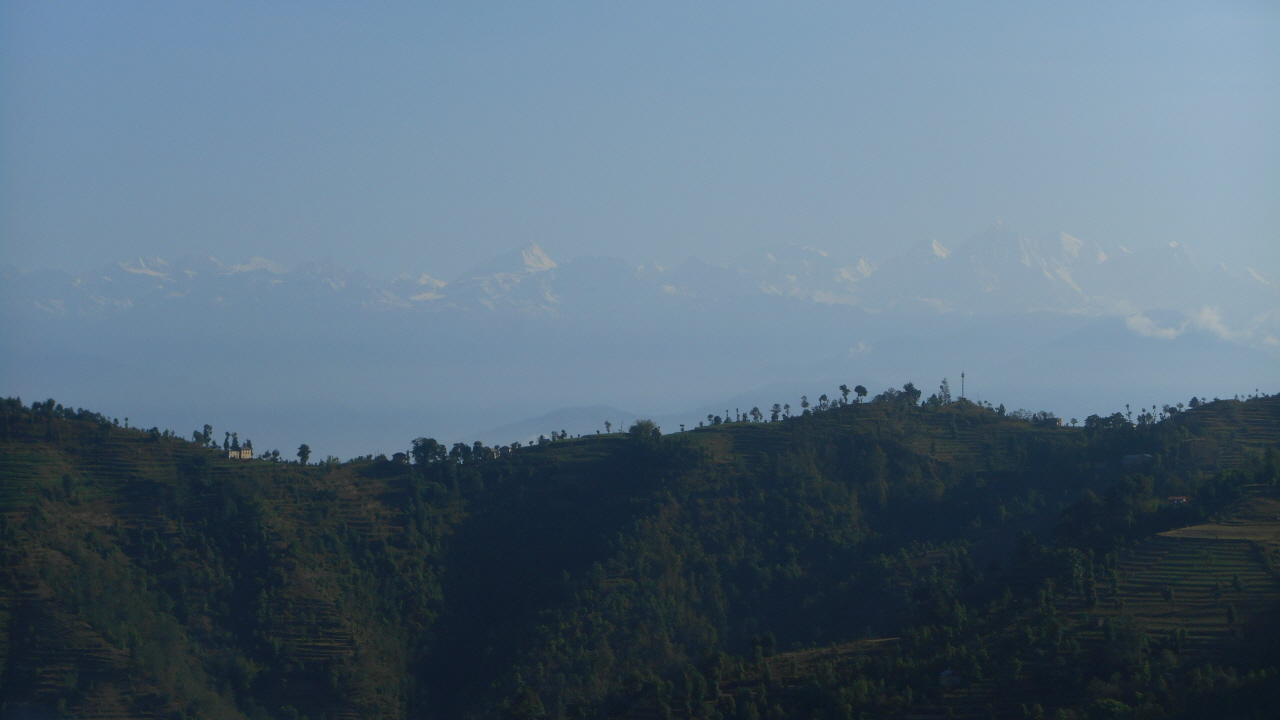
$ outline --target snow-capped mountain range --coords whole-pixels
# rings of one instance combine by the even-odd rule
[[[423,314],[485,312],[533,317],[556,317],[651,308],[656,303],[674,310],[765,300],[847,306],[871,313],[890,312],[981,315],[1040,312],[1123,316],[1135,332],[1161,337],[1196,328],[1210,330],[1229,340],[1261,347],[1280,347],[1280,284],[1247,267],[1235,272],[1203,262],[1179,243],[1138,254],[1120,245],[1110,248],[1063,233],[1051,238],[1030,238],[998,224],[953,249],[931,239],[891,259],[845,258],[809,246],[785,245],[769,248],[736,264],[716,265],[693,259],[669,267],[650,262],[634,267],[617,258],[584,257],[557,264],[536,244],[496,257],[447,282],[420,271],[382,281],[323,262],[288,268],[259,257],[229,265],[212,258],[139,259],[75,275],[4,269],[4,312],[34,312],[51,317],[108,315],[164,307],[191,311],[246,304],[286,311],[380,310]]]
[[[209,258],[139,259],[81,273],[0,269],[0,395],[47,398],[177,430],[212,425],[238,430],[266,448],[308,442],[319,454],[401,450],[415,436],[506,442],[542,423],[545,431],[594,432],[602,421],[649,416],[675,428],[717,413],[832,393],[841,382],[879,389],[911,380],[924,387],[966,371],[970,396],[1081,417],[1123,406],[1251,391],[1280,379],[1280,290],[1274,280],[1247,268],[1233,271],[1201,259],[1179,244],[1136,253],[1063,234],[1033,239],[998,225],[952,248],[929,239],[894,257],[843,254],[797,245],[768,247],[732,263],[636,264],[610,257],[553,258],[534,244],[491,259],[448,281],[417,268],[385,281],[323,262],[286,267],[261,258],[233,264]]]

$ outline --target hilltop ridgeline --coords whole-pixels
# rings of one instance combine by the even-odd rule
[[[938,394],[923,404],[910,386],[867,402],[825,401],[774,422],[755,412],[685,433],[662,435],[654,426],[500,451],[420,440],[404,455],[315,464],[228,458],[204,429],[190,442],[166,432],[122,428],[100,415],[45,403],[0,402],[0,694],[5,717],[492,718],[587,717],[681,718],[1018,717],[1199,717],[1209,708],[1249,718],[1277,713],[1279,562],[1280,397],[1261,396],[1087,419],[1079,428],[1045,414],[1014,414]]]

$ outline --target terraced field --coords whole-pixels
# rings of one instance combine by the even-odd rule
[[[1253,497],[1242,503],[1219,522],[1188,527],[1160,534],[1125,553],[1117,564],[1118,590],[1111,599],[1114,613],[1116,601],[1153,631],[1166,631],[1185,628],[1192,646],[1206,649],[1238,634],[1241,628],[1275,620],[1280,603],[1280,583],[1269,565],[1269,555],[1280,541],[1280,502],[1268,497]],[[1112,594],[1106,589],[1099,588],[1101,598]],[[1230,607],[1235,609],[1234,620],[1228,619]]]
[[[1162,533],[1164,537],[1175,538],[1247,541],[1261,546],[1269,551],[1280,549],[1280,501],[1273,497],[1254,496],[1230,511],[1221,519],[1215,522],[1187,527]],[[1263,488],[1251,488],[1260,492]]]
[[[288,662],[337,667],[352,660],[362,644],[332,598],[343,596],[341,579],[309,570],[292,557],[286,538],[295,537],[297,527],[329,527],[336,533],[350,533],[366,542],[381,541],[404,528],[403,517],[379,499],[398,492],[394,482],[371,477],[348,465],[327,473],[323,467],[301,468],[258,461],[229,460],[190,444],[112,427],[98,429],[91,438],[70,432],[78,426],[60,423],[61,434],[44,443],[0,442],[0,511],[9,527],[26,526],[33,513],[59,512],[59,526],[22,534],[23,540],[2,547],[20,580],[0,583],[0,622],[5,628],[24,627],[21,633],[4,632],[0,661],[9,661],[8,683],[21,683],[24,694],[36,700],[56,698],[66,713],[85,718],[168,718],[177,710],[173,696],[146,678],[127,642],[110,638],[79,613],[70,612],[47,579],[83,572],[83,558],[72,554],[79,537],[99,532],[118,541],[148,533],[170,556],[161,562],[175,576],[207,574],[204,557],[183,547],[192,540],[166,508],[176,492],[191,492],[178,479],[198,474],[197,493],[181,497],[186,516],[214,516],[229,496],[199,489],[238,486],[254,488],[272,517],[271,552],[281,558],[279,587],[262,603],[263,642],[275,643]],[[329,707],[328,718],[359,718],[358,705]],[[368,699],[359,687],[347,691],[356,704]],[[132,593],[117,579],[108,592]]]
[[[1280,500],[1256,495],[1240,503],[1217,522],[1178,529],[1158,535],[1121,554],[1115,565],[1115,592],[1109,578],[1100,577],[1095,586],[1100,604],[1086,609],[1077,598],[1059,601],[1059,611],[1068,623],[1069,632],[1086,653],[1103,641],[1105,623],[1125,614],[1134,616],[1150,636],[1167,637],[1184,632],[1183,656],[1192,661],[1227,662],[1238,658],[1239,651],[1256,644],[1256,637],[1271,635],[1280,621],[1280,581],[1273,560],[1280,551]],[[946,694],[947,704],[924,709],[911,718],[989,717],[988,706],[998,706],[998,684],[988,680]]]

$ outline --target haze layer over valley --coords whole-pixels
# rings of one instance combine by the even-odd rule
[[[392,453],[416,436],[504,443],[562,430],[579,435],[653,416],[667,433],[711,415],[740,412],[829,395],[842,383],[866,385],[873,393],[909,381],[928,389],[945,377],[969,396],[1074,417],[1161,402],[1184,393],[1229,397],[1272,384],[1280,369],[1280,292],[1274,279],[1248,267],[1226,268],[1174,241],[1155,251],[1134,252],[1061,233],[1037,237],[997,224],[953,247],[924,240],[898,256],[844,255],[795,244],[778,244],[729,262],[633,263],[614,257],[551,258],[534,243],[483,262],[454,279],[440,280],[418,269],[384,281],[322,261],[288,267],[260,258],[235,263],[206,257],[136,259],[79,273],[4,268],[2,393],[30,399],[50,397],[184,433],[207,423],[282,451],[306,441],[320,454]]]

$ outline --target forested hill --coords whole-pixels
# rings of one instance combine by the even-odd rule
[[[95,413],[8,400],[0,413],[0,682],[4,717],[257,718],[580,718],[1132,717],[1277,716],[1280,522],[1280,396],[1192,403],[1192,407],[1088,418],[1081,426],[936,396],[922,404],[910,388],[865,403],[824,401],[800,416],[765,422],[761,415],[665,436],[641,422],[629,432],[554,441],[525,448],[441,447],[420,439],[412,455],[315,464],[227,458],[202,430],[192,442],[163,431],[126,429]]]

